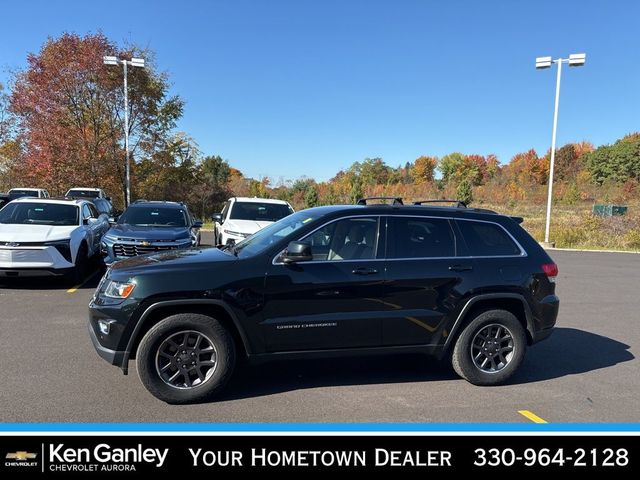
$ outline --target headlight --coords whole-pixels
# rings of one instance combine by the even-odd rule
[[[43,245],[47,246],[51,246],[55,248],[68,262],[72,261],[71,257],[70,238],[65,240],[61,240],[57,241],[47,242]]]
[[[124,299],[128,297],[135,288],[135,283],[129,282],[128,283],[115,281],[111,280],[108,284],[104,292],[105,296],[112,298]]]
[[[251,234],[244,233],[223,229],[223,232],[229,235],[245,238],[251,235]]]

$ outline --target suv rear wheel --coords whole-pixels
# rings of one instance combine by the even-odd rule
[[[144,336],[139,346],[137,354],[137,369],[142,383],[155,397],[168,403],[179,404],[199,402],[209,400],[222,390],[233,372],[235,361],[235,346],[232,336],[222,324],[214,318],[202,314],[187,313],[170,316],[153,326]]]
[[[463,378],[475,385],[497,385],[505,382],[514,374],[523,360],[527,344],[525,329],[519,320],[510,312],[503,310],[487,310],[477,315],[465,328],[456,341],[452,357],[452,364],[455,371]]]

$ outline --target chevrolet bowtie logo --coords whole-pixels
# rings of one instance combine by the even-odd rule
[[[37,456],[37,454],[24,451],[16,451],[18,452],[8,453],[6,455],[6,459],[9,459],[21,461],[25,461],[31,459],[35,459]]]
[[[151,245],[151,243],[146,241],[142,241],[141,244],[141,245],[146,247]]]

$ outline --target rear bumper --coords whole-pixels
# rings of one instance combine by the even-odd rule
[[[547,329],[538,331],[533,333],[531,343],[534,344],[546,339],[552,334],[555,329],[556,328],[552,327]]]
[[[530,331],[531,337],[531,343],[534,344],[547,338],[552,334],[557,318],[559,310],[559,298],[554,294],[545,297],[540,301],[537,318],[535,320],[535,329]]]

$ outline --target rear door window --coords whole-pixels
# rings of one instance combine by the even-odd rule
[[[399,217],[392,217],[389,239],[390,239],[388,258],[427,258],[454,257],[456,253],[456,243],[455,236],[448,219],[411,217]]]
[[[485,222],[456,220],[458,226],[463,236],[471,256],[485,257],[498,256],[507,256],[522,255],[521,250],[504,228],[497,224]]]

